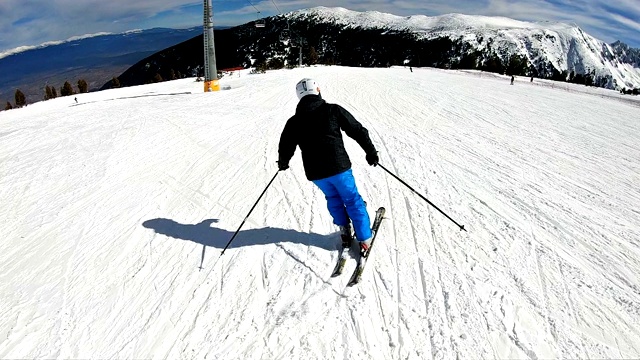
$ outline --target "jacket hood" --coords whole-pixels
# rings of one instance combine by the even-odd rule
[[[323,100],[320,94],[316,95],[307,95],[302,98],[299,102],[296,109],[296,113],[301,113],[310,112],[315,110],[324,104],[325,104],[325,100]]]

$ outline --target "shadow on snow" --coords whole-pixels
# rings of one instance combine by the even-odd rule
[[[170,219],[159,218],[144,221],[142,225],[146,228],[153,229],[156,233],[179,239],[191,241],[196,243],[222,250],[231,238],[234,232],[221,229],[210,226],[214,223],[218,223],[218,219],[208,219],[196,224],[182,224]],[[241,230],[231,244],[229,249],[255,245],[276,244],[287,242],[313,246],[328,250],[337,250],[338,238],[336,234],[323,235],[319,234],[301,232],[295,230],[275,228],[261,228],[257,229]]]

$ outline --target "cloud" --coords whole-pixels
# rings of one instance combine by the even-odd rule
[[[0,31],[3,35],[0,39],[0,51],[12,47],[24,45],[35,45],[47,41],[66,39],[72,36],[105,31],[110,32],[119,32],[134,28],[141,28],[140,24],[148,23],[152,26],[162,26],[162,22],[155,23],[151,20],[159,15],[165,13],[158,20],[166,19],[169,26],[174,26],[180,23],[179,18],[171,19],[171,13],[179,14],[184,7],[195,6],[202,8],[201,1],[169,0],[137,0],[133,1],[129,0],[47,0],[28,1],[18,0],[1,0],[0,5],[0,16],[3,20],[0,24]],[[199,17],[194,13],[192,18],[185,22],[185,26],[196,24]]]
[[[624,16],[618,15],[613,15],[612,18],[621,24],[629,28],[634,29],[640,33],[640,23]]]

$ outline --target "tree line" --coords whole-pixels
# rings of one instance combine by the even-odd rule
[[[618,85],[612,75],[598,75],[594,69],[588,69],[583,73],[572,71],[558,71],[549,61],[533,63],[523,54],[510,54],[495,44],[493,39],[478,38],[478,43],[484,44],[484,50],[477,50],[463,38],[451,38],[447,36],[425,39],[417,39],[414,33],[402,30],[381,32],[375,29],[347,28],[336,29],[334,25],[323,23],[297,24],[302,37],[292,37],[291,47],[286,50],[276,38],[277,34],[258,34],[263,38],[257,38],[248,31],[246,35],[251,46],[244,46],[249,50],[235,52],[245,67],[253,67],[260,71],[290,67],[298,63],[299,45],[303,46],[303,63],[310,65],[318,64],[363,67],[380,67],[397,66],[430,67],[450,69],[472,69],[512,76],[526,76],[598,87],[618,88]]]
[[[88,84],[84,79],[79,79],[77,82],[77,92],[73,87],[69,81],[65,81],[63,85],[59,90],[60,97],[83,93],[89,93]],[[4,110],[10,110],[10,109],[23,107],[27,105],[26,97],[23,92],[19,89],[17,89],[14,96],[14,102],[13,106],[9,100],[6,104]],[[44,100],[54,99],[58,97],[58,91],[55,86],[46,85],[44,91]],[[117,81],[117,78],[114,77],[114,80]]]
[[[61,97],[84,93],[89,93],[88,84],[84,79],[77,80],[77,92],[69,81],[65,81],[63,85],[59,90],[54,86],[46,85],[44,91],[44,95],[43,99],[46,100],[54,99],[60,96]],[[4,110],[9,110],[26,106],[27,102],[26,97],[20,89],[17,89],[14,97],[14,104],[7,100]],[[168,75],[168,79],[175,80],[184,76],[178,71],[171,69]],[[113,77],[110,83],[113,88],[120,88],[121,84],[118,77]],[[160,74],[157,74],[146,83],[166,81]]]

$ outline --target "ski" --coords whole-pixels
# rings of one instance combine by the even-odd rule
[[[380,207],[376,212],[376,215],[372,226],[372,230],[373,236],[371,244],[367,252],[365,253],[360,252],[360,255],[357,262],[357,265],[347,285],[348,287],[352,286],[356,284],[360,281],[368,258],[375,242],[376,237],[381,223],[384,217],[385,211],[386,211],[384,207]]]
[[[346,239],[342,238],[342,246],[339,253],[338,261],[332,273],[331,277],[336,277],[342,274],[343,271],[348,258],[348,251],[350,248],[353,241],[354,236],[352,232],[350,238]]]
[[[336,277],[342,274],[343,271],[347,261],[347,252],[344,247],[340,250],[338,261],[331,275],[331,277]]]

